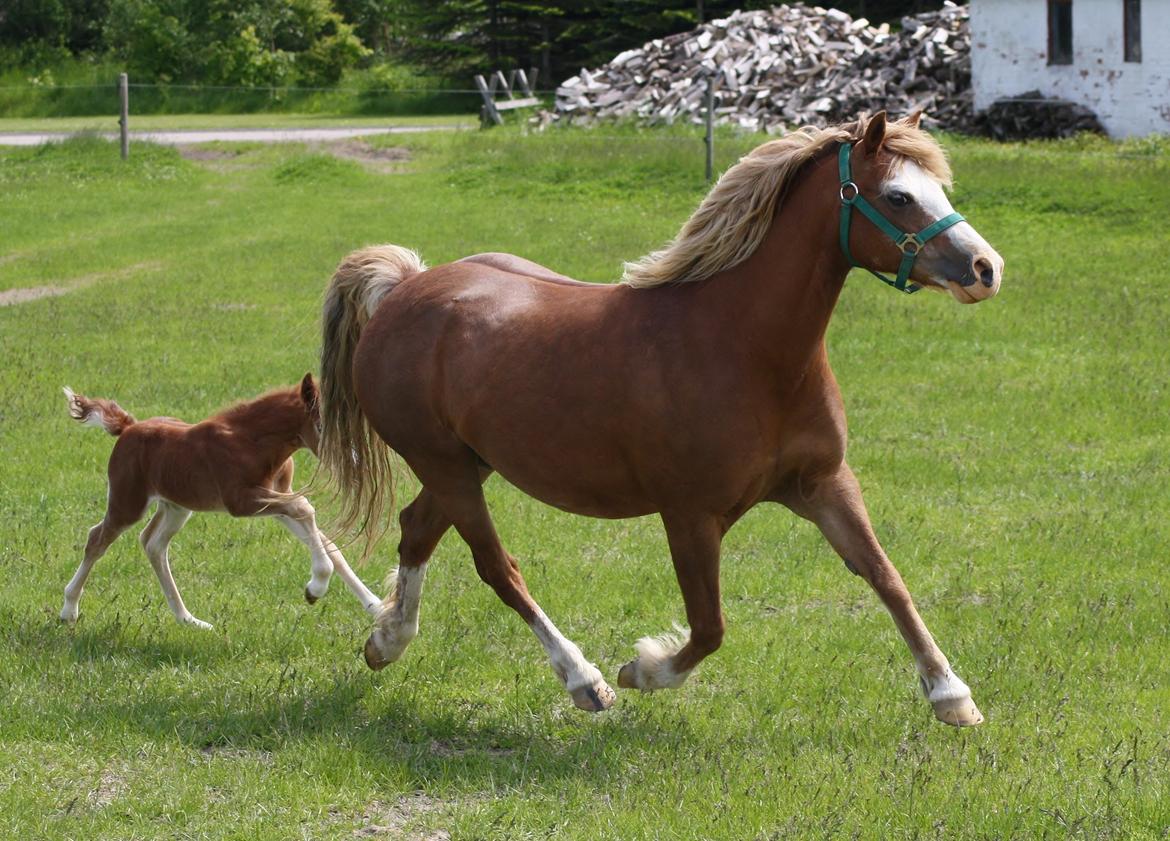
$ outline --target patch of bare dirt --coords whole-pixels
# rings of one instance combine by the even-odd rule
[[[101,281],[131,276],[141,271],[159,269],[162,264],[153,260],[129,266],[113,272],[93,273],[79,276],[60,283],[53,283],[40,286],[16,288],[0,291],[0,307],[15,305],[50,297],[60,296],[92,285]]]
[[[200,749],[200,753],[207,759],[221,758],[228,759],[243,759],[255,761],[267,767],[273,763],[273,757],[271,751],[232,747],[219,745],[206,745]]]
[[[74,286],[66,287],[53,285],[19,288],[0,291],[0,307],[15,305],[43,298],[63,295],[73,290]]]
[[[432,739],[429,745],[429,750],[432,755],[448,758],[457,758],[472,754],[481,754],[493,757],[500,757],[512,755],[515,751],[507,748],[491,747],[484,749],[458,746],[447,740]]]
[[[361,139],[351,139],[323,145],[323,149],[338,158],[356,161],[376,171],[383,172],[401,172],[403,165],[411,159],[410,150],[404,147],[376,147]]]
[[[87,801],[90,806],[97,809],[103,808],[111,803],[125,792],[127,788],[127,784],[123,775],[108,767],[103,769],[99,776],[97,786],[88,792]]]
[[[203,144],[180,144],[175,147],[182,158],[195,161],[216,161],[234,158],[239,155],[241,151],[208,146]]]
[[[351,834],[356,838],[391,838],[397,841],[451,841],[451,832],[444,828],[423,829],[415,827],[428,815],[447,814],[461,802],[443,800],[430,796],[421,790],[399,796],[392,804],[374,800],[364,809],[360,819],[362,825]]]

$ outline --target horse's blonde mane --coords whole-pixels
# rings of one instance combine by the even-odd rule
[[[622,282],[637,289],[667,284],[700,281],[743,262],[759,247],[782,200],[803,166],[831,145],[861,140],[867,121],[818,129],[809,126],[758,146],[726,171],[668,246],[626,265]],[[951,173],[944,151],[932,137],[917,127],[916,117],[887,124],[882,147],[898,158],[910,158],[944,186],[950,187]]]

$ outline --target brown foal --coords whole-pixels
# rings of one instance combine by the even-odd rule
[[[181,623],[207,629],[212,626],[190,614],[172,577],[168,557],[168,545],[194,511],[224,511],[236,517],[273,516],[309,548],[313,572],[304,594],[311,604],[326,592],[331,574],[336,571],[368,612],[377,615],[381,602],[354,574],[334,544],[317,528],[314,509],[302,495],[291,493],[294,465],[291,455],[304,446],[316,454],[319,440],[318,390],[308,373],[298,386],[273,392],[225,410],[194,426],[165,416],[138,422],[113,401],[88,398],[65,389],[70,416],[83,424],[102,428],[118,438],[108,462],[108,506],[103,520],[90,529],[82,563],[66,588],[61,620],[76,621],[79,601],[92,567],[121,533],[140,520],[153,500],[158,507],[139,540],[152,565],[174,616]]]
[[[567,511],[598,517],[661,516],[684,602],[690,634],[644,638],[618,676],[618,686],[647,689],[679,686],[700,661],[720,646],[724,633],[719,584],[720,540],[745,511],[763,501],[779,502],[817,525],[848,567],[876,590],[911,650],[924,692],[939,719],[955,725],[978,724],[983,718],[919,616],[900,576],[875,538],[857,481],[845,460],[846,424],[842,400],[826,354],[825,331],[851,265],[893,272],[915,252],[911,280],[969,303],[992,297],[999,288],[1004,262],[970,225],[959,220],[911,251],[857,213],[842,244],[842,210],[859,194],[900,230],[924,232],[954,212],[943,190],[950,175],[944,154],[913,117],[889,124],[884,114],[825,130],[806,129],[762,145],[726,172],[670,246],[628,266],[621,285],[581,284],[512,255],[486,254],[427,269],[412,251],[392,245],[350,254],[333,276],[324,305],[322,460],[347,498],[349,521],[374,522],[389,482],[386,444],[403,457],[423,487],[402,513],[398,576],[364,652],[372,669],[396,660],[416,633],[425,564],[439,539],[452,524],[469,546],[479,575],[531,626],[577,707],[607,709],[615,696],[599,672],[541,611],[495,531],[480,485],[493,470],[535,498]],[[851,152],[851,181],[839,169],[839,157]]]

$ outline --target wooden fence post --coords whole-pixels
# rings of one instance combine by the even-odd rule
[[[714,91],[715,73],[710,73],[707,78],[705,110],[706,114],[706,134],[705,138],[706,150],[706,179],[709,183],[713,180],[714,168]]]
[[[128,73],[120,73],[119,78],[120,112],[119,125],[120,123],[121,158],[127,161],[129,154],[128,117],[129,113],[128,90]]]

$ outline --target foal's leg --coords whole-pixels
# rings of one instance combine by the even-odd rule
[[[438,542],[452,523],[440,509],[433,495],[424,488],[412,503],[405,507],[399,517],[401,536],[398,548],[399,567],[387,581],[388,589],[387,595],[378,612],[376,626],[365,645],[364,654],[368,667],[377,670],[399,659],[411,641],[417,636],[420,601],[427,563]]]
[[[309,549],[311,560],[311,577],[305,589],[305,598],[311,605],[327,592],[330,577],[334,569],[335,561],[326,550],[321,532],[317,529],[314,508],[303,496],[292,500],[268,505],[263,512],[273,516],[280,522]],[[334,546],[334,551],[351,578],[357,579]],[[360,601],[364,597],[356,592]]]
[[[82,562],[64,590],[64,603],[59,615],[62,621],[73,622],[78,618],[79,608],[79,601],[92,568],[118,536],[128,528],[137,518],[127,520],[116,517],[112,518],[109,510],[104,519],[89,530],[87,541]]]
[[[381,611],[382,600],[370,590],[365,585],[350,567],[337,547],[324,533],[318,529],[317,534],[322,545],[332,564],[334,572],[338,575],[361,604],[364,610],[372,616],[377,617]],[[309,592],[306,588],[306,598],[309,599]]]
[[[685,641],[672,634],[643,638],[636,643],[637,657],[619,670],[618,683],[620,687],[648,690],[680,687],[696,664],[721,646],[725,626],[720,605],[719,572],[720,545],[724,530],[718,519],[663,515],[671,554],[684,600],[690,632]]]
[[[915,608],[909,593],[898,572],[889,560],[874,535],[857,481],[847,465],[843,464],[837,474],[817,485],[806,511],[798,511],[814,521],[851,570],[865,579],[881,598],[914,656],[923,691],[939,719],[951,725],[974,725],[983,722],[983,717],[972,700],[969,688],[950,668],[948,660],[939,649]]]
[[[169,607],[179,623],[203,629],[211,629],[212,625],[193,616],[188,610],[174,581],[169,564],[169,545],[174,536],[187,523],[192,511],[160,498],[156,513],[140,536],[140,543],[156,574]]]

